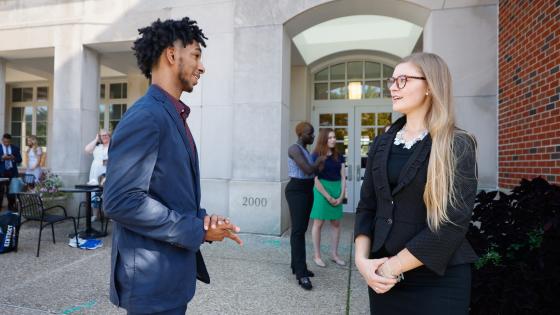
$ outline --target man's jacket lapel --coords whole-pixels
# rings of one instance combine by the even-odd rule
[[[190,163],[193,170],[193,174],[197,176],[199,175],[198,172],[196,152],[192,152],[186,133],[185,127],[185,123],[181,121],[177,112],[173,104],[169,100],[167,96],[160,91],[156,87],[150,86],[149,93],[151,95],[160,102],[162,103],[163,107],[167,112],[170,116],[174,122],[177,129],[181,136],[184,145],[189,155]]]

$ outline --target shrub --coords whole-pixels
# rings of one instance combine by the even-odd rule
[[[556,296],[560,283],[560,187],[550,184],[540,177],[530,181],[525,179],[508,194],[497,191],[478,193],[471,224],[467,237],[480,257],[475,264],[472,287],[471,314],[549,314],[556,313],[560,307],[560,300]]]

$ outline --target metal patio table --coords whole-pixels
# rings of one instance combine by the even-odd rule
[[[103,190],[101,186],[95,185],[77,185],[73,188],[60,188],[59,191],[69,193],[85,193],[86,197],[86,227],[84,231],[78,232],[79,237],[85,239],[89,239],[103,237],[107,235],[107,233],[101,232],[94,229],[91,225],[91,216],[92,212],[91,203],[91,199],[92,193],[102,192]]]

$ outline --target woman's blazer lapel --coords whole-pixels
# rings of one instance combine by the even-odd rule
[[[397,186],[395,186],[391,193],[393,196],[396,194],[409,184],[415,177],[418,171],[428,157],[431,151],[431,138],[428,134],[424,139],[416,144],[418,147],[414,151],[412,155],[407,162],[401,171],[398,182]]]
[[[375,180],[377,192],[386,199],[392,200],[395,194],[396,194],[409,184],[415,177],[420,167],[429,156],[431,149],[431,138],[429,134],[421,141],[417,145],[412,155],[403,168],[399,176],[398,184],[391,191],[387,171],[388,161],[391,150],[397,131],[401,129],[406,122],[406,118],[402,117],[396,121],[390,129],[386,133],[381,135],[379,140],[380,142],[376,150],[373,166],[373,175]]]
[[[388,132],[379,136],[379,144],[376,149],[372,168],[375,190],[376,188],[376,194],[384,199],[392,200],[391,194],[387,171],[387,163],[392,143],[395,136],[394,134]]]

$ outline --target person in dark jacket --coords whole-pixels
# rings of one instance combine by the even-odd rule
[[[473,137],[456,127],[453,111],[452,82],[448,67],[438,55],[426,53],[417,53],[405,58],[396,66],[393,76],[387,80],[393,103],[393,110],[405,114],[393,124],[386,133],[375,138],[369,150],[366,170],[355,221],[355,264],[369,286],[370,312],[377,314],[467,314],[470,302],[471,276],[471,264],[478,258],[465,237],[471,217],[477,188],[476,145]]]
[[[0,208],[3,201],[3,197],[6,192],[8,203],[8,209],[15,211],[16,209],[15,194],[10,194],[8,188],[11,180],[13,178],[19,177],[18,166],[22,161],[21,153],[19,147],[10,143],[12,138],[10,134],[7,133],[2,136],[2,144],[0,147],[0,176],[5,178],[9,178],[10,181],[5,182],[0,184]]]
[[[180,100],[182,92],[192,92],[205,70],[201,60],[205,37],[195,22],[187,17],[180,20],[155,21],[151,26],[140,29],[141,37],[136,40],[133,47],[140,67],[145,76],[151,79],[151,85],[145,95],[136,102],[125,114],[115,131],[109,145],[106,181],[104,188],[104,211],[114,222],[111,259],[110,298],[112,303],[127,310],[128,314],[185,314],[188,303],[195,295],[196,279],[209,283],[210,279],[199,249],[204,241],[221,241],[226,237],[242,244],[238,234],[239,228],[220,216],[208,216],[205,210],[200,207],[201,193],[199,163],[196,145],[186,120],[191,109]]]

